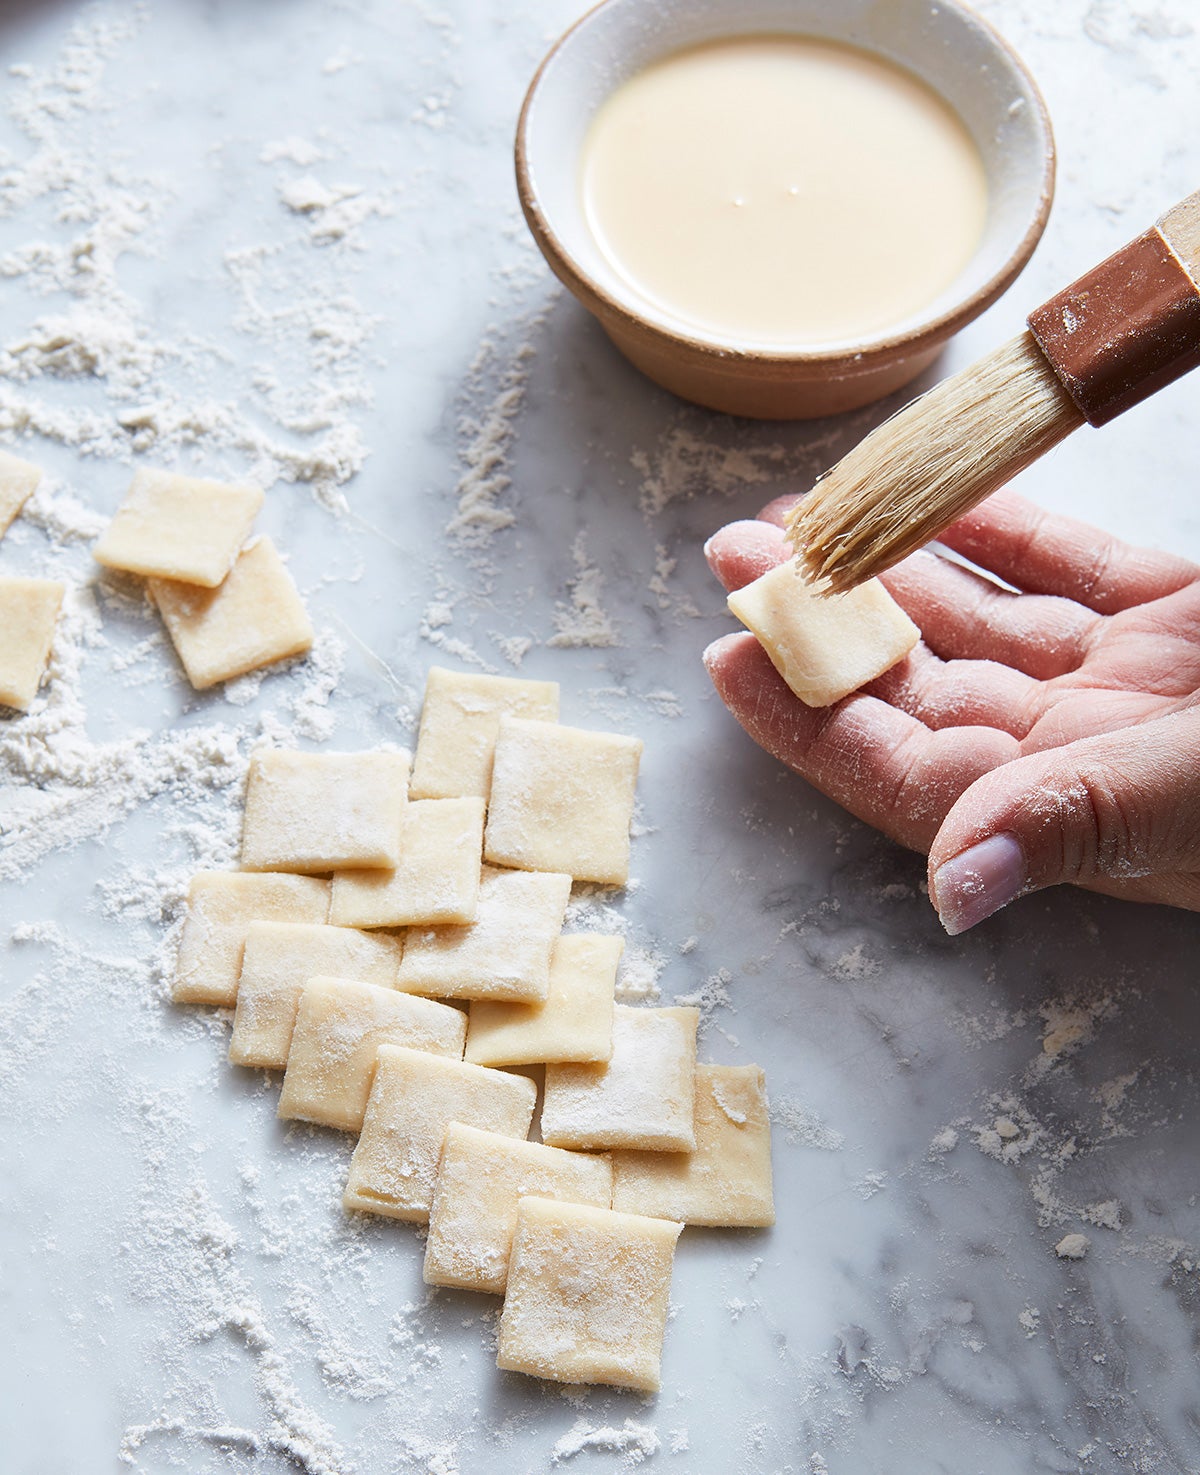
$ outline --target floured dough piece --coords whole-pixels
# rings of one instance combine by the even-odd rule
[[[675,1243],[683,1225],[664,1220],[624,1214],[601,1208],[529,1197],[520,1199],[504,1304],[499,1326],[498,1367],[566,1383],[601,1383],[653,1393],[658,1391]]]
[[[404,926],[419,924],[465,924],[475,919],[480,881],[484,801],[477,797],[409,801],[401,817],[398,865],[392,870],[345,870],[334,876],[331,919],[335,924],[359,927]]]
[[[921,638],[919,629],[876,578],[845,593],[822,597],[806,583],[794,557],[728,596],[728,607],[756,636],[789,688],[809,707],[829,706],[890,669],[912,650]]]
[[[231,1006],[235,1003],[245,941],[252,921],[324,923],[329,907],[329,883],[315,878],[290,875],[231,872],[199,872],[189,885],[187,914],[182,935],[172,993],[175,1002]]]
[[[614,1209],[713,1227],[768,1227],[774,1223],[769,1121],[762,1070],[756,1066],[698,1065],[696,1073],[695,1118],[696,1148],[693,1153],[618,1152],[614,1154]]]
[[[630,831],[638,766],[643,745],[640,739],[573,728],[547,722],[501,717],[496,745],[484,854],[490,863],[526,869],[564,872],[576,879],[623,886],[628,879]]]
[[[393,988],[403,949],[402,937],[380,933],[368,934],[341,926],[255,921],[247,930],[228,1059],[234,1064],[262,1068],[281,1069],[285,1068],[300,995],[307,980],[318,975],[341,977]]]
[[[292,580],[269,538],[259,537],[249,544],[236,560],[223,583],[213,590],[170,580],[151,579],[148,586],[192,686],[198,691],[309,650],[313,642],[312,626]]]
[[[424,1261],[424,1279],[427,1283],[485,1292],[504,1293],[519,1200],[525,1196],[611,1207],[612,1165],[607,1156],[568,1152],[531,1142],[503,1137],[455,1122],[446,1131],[434,1189]]]
[[[360,1130],[375,1070],[377,1051],[385,1044],[407,1045],[419,1056],[426,1052],[460,1061],[465,1033],[465,1018],[460,1010],[426,999],[410,996],[391,988],[331,977],[314,977],[307,982],[300,996],[278,1108],[279,1117],[300,1119],[353,1132]]]
[[[498,719],[501,713],[557,721],[560,688],[553,682],[460,673],[432,666],[428,673],[414,764],[411,793],[412,798],[437,798],[470,795],[486,798],[489,790]]]
[[[615,1005],[613,1020],[613,1052],[606,1065],[547,1065],[541,1131],[546,1144],[567,1148],[627,1148],[651,1151],[693,1151],[696,1145],[694,1116],[697,1009],[689,1007],[650,1009]]]
[[[372,750],[348,753],[313,753],[274,749],[256,755],[251,761],[247,783],[241,859],[244,869],[323,873],[347,867],[392,868],[400,859],[400,825],[407,798],[409,755],[402,751]]]
[[[181,475],[157,469],[143,468],[136,471],[124,500],[95,547],[94,556],[102,565],[138,574],[214,589],[228,574],[264,499],[260,488],[246,484],[229,484]]]
[[[61,582],[34,578],[0,577],[0,704],[24,711],[33,703],[48,661],[58,615],[66,588]]]
[[[0,538],[5,533],[25,503],[36,489],[42,477],[42,470],[34,464],[0,450]]]
[[[343,1198],[345,1207],[418,1222],[428,1221],[443,1140],[451,1122],[460,1122],[502,1136],[524,1139],[530,1129],[537,1088],[527,1077],[499,1072],[390,1045],[381,1045],[371,1092]]]
[[[591,934],[572,934],[558,937],[551,957],[549,993],[544,1004],[510,1004],[479,1000],[471,1004],[465,1055],[466,1060],[492,1067],[551,1062],[605,1062],[612,1053],[615,978],[624,943],[622,937]]]
[[[483,867],[475,922],[468,925],[413,929],[409,932],[398,985],[409,992],[445,998],[488,999],[540,1003],[548,995],[551,952],[562,926],[571,887],[570,876],[545,873],[508,872]]]

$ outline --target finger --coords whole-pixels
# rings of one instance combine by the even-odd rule
[[[759,520],[781,528],[785,527],[787,518],[793,508],[800,499],[799,495],[790,494],[774,499],[763,508],[758,515]]]
[[[754,637],[743,634],[723,637],[705,651],[704,660],[719,695],[752,739],[849,811],[909,848],[925,851],[957,797],[982,774],[1016,756],[1019,747],[1010,735],[979,726],[931,731],[913,717],[875,697],[857,694],[825,709],[808,708],[791,693]]]
[[[930,894],[947,930],[955,934],[975,925],[1023,893],[1066,881],[1087,886],[1140,881],[1160,874],[1200,873],[1200,776],[1191,758],[1200,744],[1200,710],[1193,707],[1114,733],[1100,734],[1052,751],[1030,755],[980,777],[953,806],[935,840],[929,858]]]
[[[918,552],[881,576],[883,583],[921,629],[928,646],[945,659],[962,658],[1000,662],[1040,681],[1078,669],[1101,627],[1103,617],[1064,597],[1009,593],[975,573],[927,551]]]
[[[704,554],[713,572],[727,590],[732,591],[743,587],[791,556],[791,551],[778,528],[757,520],[745,520],[728,524],[712,536],[704,546]]]
[[[942,660],[921,642],[905,659],[864,688],[867,693],[898,707],[931,729],[965,726],[993,727],[1022,740],[1043,712],[1043,684],[1006,665],[986,660]]]
[[[1024,591],[1067,597],[1098,613],[1109,614],[1171,594],[1200,578],[1200,568],[1188,561],[1159,551],[1129,545],[1083,522],[1047,512],[1009,491],[1002,489],[942,532],[941,542]]]

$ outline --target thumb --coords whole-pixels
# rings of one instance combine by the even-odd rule
[[[1200,846],[1200,708],[1193,707],[1140,724],[1016,759],[985,774],[964,791],[944,819],[929,853],[929,892],[945,928],[953,936],[977,924],[1023,893],[1066,882],[1200,909],[1200,874]],[[1163,884],[1145,885],[1144,878],[1160,876]]]

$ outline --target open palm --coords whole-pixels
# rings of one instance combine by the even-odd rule
[[[919,553],[884,575],[884,582],[922,630],[923,641],[906,660],[867,687],[828,709],[806,708],[787,688],[752,635],[730,635],[711,645],[704,658],[720,695],[751,737],[835,800],[900,843],[929,854],[931,892],[949,930],[962,931],[1023,891],[1065,880],[1114,895],[1200,908],[1200,567],[1173,556],[1127,546],[1084,524],[1050,515],[1005,491],[945,531],[944,544],[993,578],[930,552]],[[757,521],[731,524],[711,538],[705,554],[727,590],[747,583],[790,554],[781,532],[786,499],[767,507]]]

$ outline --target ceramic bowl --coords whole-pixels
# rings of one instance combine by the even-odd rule
[[[1017,55],[988,24],[954,0],[698,0],[604,0],[561,38],[543,61],[526,95],[516,134],[516,165],[519,196],[528,225],[553,271],[600,323],[622,353],[653,380],[687,399],[715,409],[758,418],[811,418],[861,406],[909,382],[932,362],[949,338],[1001,296],[1026,264],[1044,228],[1053,192],[1055,157],[1051,126],[1040,91]],[[677,325],[622,278],[603,257],[585,221],[579,185],[579,158],[588,127],[599,105],[629,77],[668,53],[706,41],[753,33],[793,33],[855,45],[909,69],[956,109],[980,150],[989,184],[989,207],[983,236],[972,260],[925,310],[874,336],[835,344],[760,347]]]

